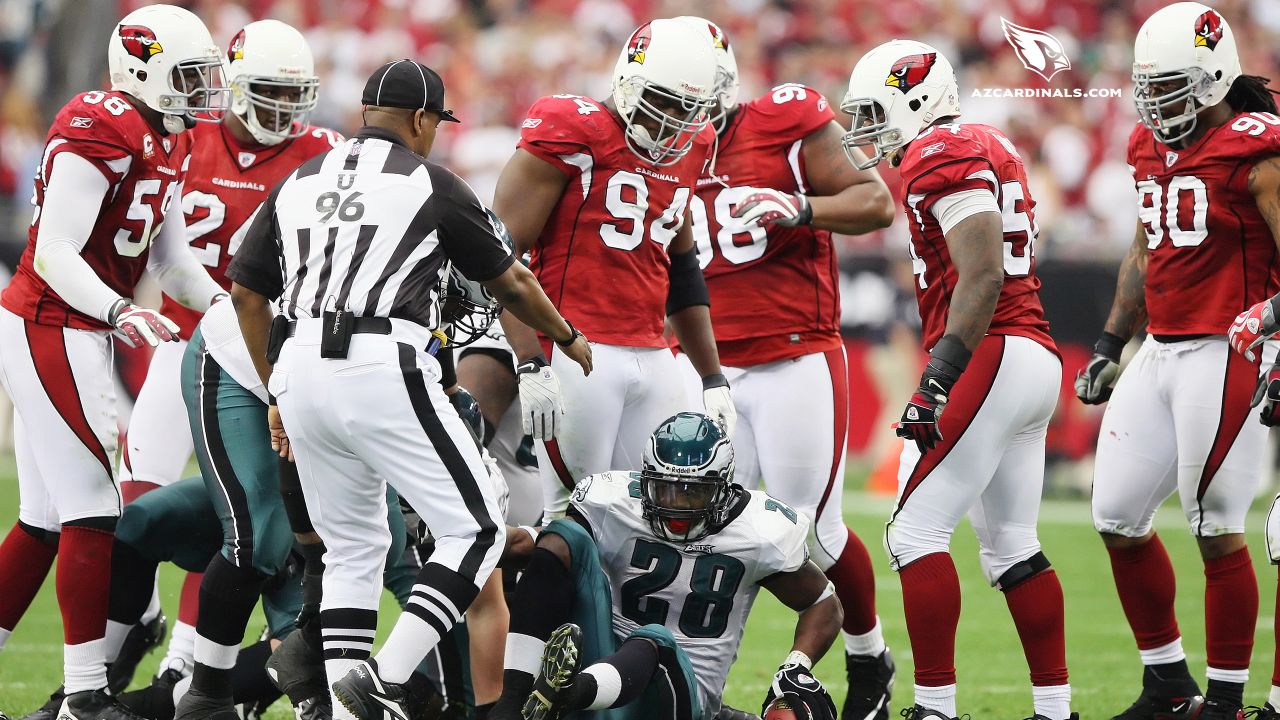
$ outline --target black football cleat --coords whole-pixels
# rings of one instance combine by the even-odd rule
[[[58,713],[66,696],[63,686],[59,686],[50,696],[48,700],[39,708],[32,712],[22,717],[21,720],[56,720]]]
[[[129,686],[140,662],[146,655],[163,643],[167,635],[167,619],[162,612],[149,623],[137,623],[129,632],[116,658],[107,668],[108,686],[112,694],[119,695]]]
[[[330,695],[326,692],[322,695],[303,701],[293,707],[295,720],[333,720],[333,711]]]
[[[1026,720],[1053,720],[1053,719],[1040,714],[1036,714]],[[1073,712],[1068,717],[1066,720],[1079,720],[1079,713]]]
[[[92,691],[76,692],[66,696],[56,716],[57,720],[146,720],[131,711],[116,698],[108,694],[104,689]]]
[[[713,720],[761,720],[760,716],[755,714],[733,708],[723,704]]]
[[[864,656],[846,655],[846,670],[848,689],[841,713],[842,720],[887,720],[889,712],[891,696],[896,677],[896,668],[890,652],[887,648],[877,656]]]
[[[215,697],[193,689],[189,689],[177,704],[174,715],[174,720],[225,720],[239,720],[239,716],[234,709],[234,700],[230,697]]]
[[[333,684],[332,689],[335,698],[358,720],[398,720],[409,718],[413,703],[404,685],[384,682],[377,674],[375,661],[371,659],[362,662]]]
[[[1280,720],[1280,712],[1268,702],[1261,707],[1253,706],[1249,706],[1243,709],[1244,717],[1254,720]]]
[[[904,720],[927,720],[931,719],[946,720],[961,720],[968,717],[967,715],[960,718],[951,718],[939,711],[923,707],[919,705],[902,709],[899,713]]]
[[[525,702],[521,711],[522,720],[557,720],[563,712],[563,695],[567,691],[580,668],[582,660],[580,649],[582,641],[582,632],[578,625],[569,622],[553,631],[544,648],[539,675],[534,681],[531,694]]]
[[[1149,667],[1144,672],[1142,692],[1130,707],[1112,718],[1112,720],[1195,720],[1204,700],[1195,681],[1190,678],[1181,678],[1170,680],[1159,678]]]
[[[147,718],[172,718],[175,710],[173,695],[174,686],[186,676],[177,668],[170,668],[153,678],[148,687],[120,694],[119,698],[122,703],[135,713]]]
[[[1244,720],[1245,716],[1241,707],[1224,704],[1217,700],[1211,699],[1205,699],[1199,706],[1194,716],[1194,720]]]

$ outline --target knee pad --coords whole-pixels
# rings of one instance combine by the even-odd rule
[[[999,576],[995,583],[995,587],[1001,591],[1007,593],[1039,573],[1049,569],[1051,564],[1043,552],[1037,552],[1029,558],[1015,564]]]
[[[118,517],[114,516],[96,516],[92,517],[82,518],[63,523],[63,527],[80,527],[97,530],[110,533],[114,533],[117,526]]]
[[[20,529],[41,544],[55,548],[59,545],[60,532],[42,529],[20,521],[17,524]]]

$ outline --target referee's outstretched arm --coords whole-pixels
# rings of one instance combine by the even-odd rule
[[[563,353],[579,365],[586,376],[592,368],[592,354],[587,338],[570,325],[558,312],[531,271],[520,262],[513,263],[498,277],[482,283],[498,301],[506,309],[522,322],[556,341]],[[572,340],[571,344],[564,345],[562,338]]]

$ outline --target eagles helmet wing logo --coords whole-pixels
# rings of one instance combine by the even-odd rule
[[[1208,10],[1198,17],[1195,26],[1195,33],[1194,46],[1199,47],[1206,47],[1210,50],[1214,50],[1223,36],[1223,22],[1221,16],[1213,10]]]
[[[1061,42],[1054,36],[1049,33],[1017,25],[1001,17],[1001,24],[1007,40],[1026,69],[1030,70],[1048,81],[1059,72],[1071,68],[1071,63]]]
[[[628,42],[627,49],[628,62],[643,64],[645,60],[645,54],[651,39],[651,31],[650,24],[646,23],[635,31]]]
[[[891,67],[885,82],[885,86],[898,88],[904,95],[918,85],[926,78],[936,61],[937,53],[925,53],[912,55],[901,58]]]
[[[158,41],[153,31],[146,27],[138,25],[119,26],[118,34],[127,53],[145,63],[152,57],[163,52],[163,48]]]
[[[229,62],[244,59],[244,54],[243,48],[245,37],[245,32],[242,28],[234,37],[229,46],[227,54]]]

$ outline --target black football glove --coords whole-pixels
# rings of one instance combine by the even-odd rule
[[[1258,382],[1252,402],[1253,406],[1260,407],[1259,418],[1263,425],[1273,427],[1280,425],[1280,363],[1276,363],[1267,373],[1259,377]]]
[[[933,350],[918,387],[910,399],[895,429],[896,435],[915,442],[917,447],[922,454],[933,448],[943,439],[939,423],[950,393],[970,359],[971,353],[957,337],[948,334],[940,340]]]
[[[837,720],[836,706],[833,699],[809,669],[798,663],[789,663],[781,666],[775,674],[761,712],[765,712],[776,698],[785,698],[799,720]]]
[[[1079,399],[1085,404],[1094,405],[1108,401],[1112,393],[1114,383],[1120,372],[1119,362],[1126,342],[1120,337],[1105,331],[1093,347],[1094,353],[1090,360],[1078,373],[1074,382],[1074,388]]]

